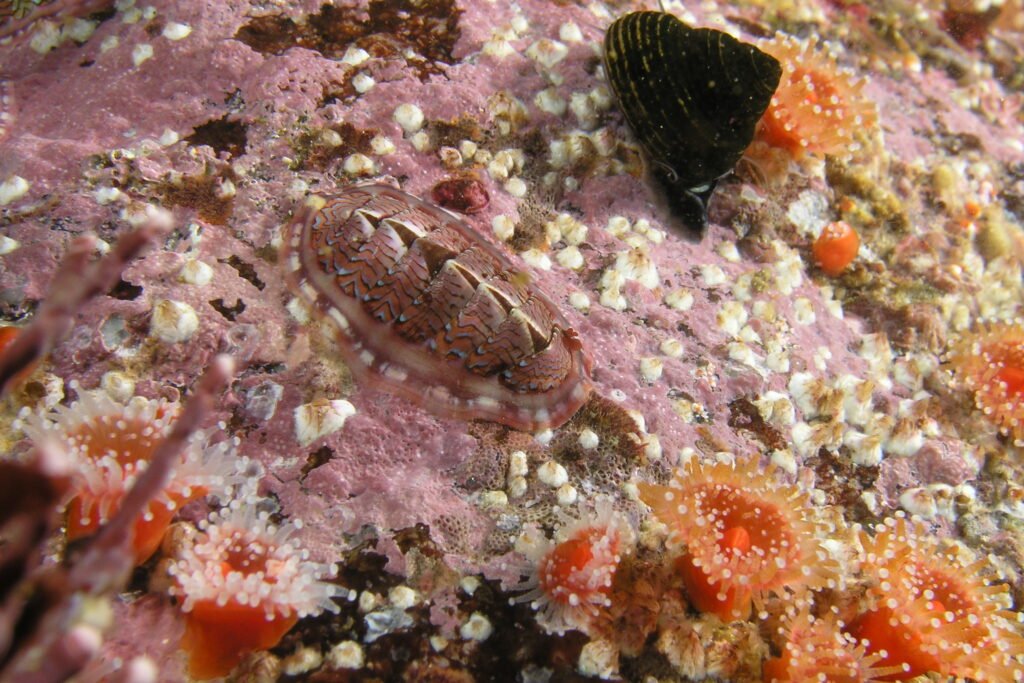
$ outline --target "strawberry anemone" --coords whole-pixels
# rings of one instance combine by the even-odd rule
[[[759,48],[778,59],[783,68],[782,77],[768,108],[758,124],[753,142],[744,156],[769,181],[783,180],[792,161],[800,162],[809,157],[831,156],[848,159],[861,148],[856,138],[858,132],[876,127],[877,112],[874,104],[862,94],[864,81],[856,79],[849,70],[841,68],[832,54],[813,39],[802,41],[790,36],[779,34],[772,39],[759,44]]]
[[[692,458],[666,485],[639,484],[640,497],[652,510],[655,517],[668,527],[670,546],[680,550],[673,564],[682,580],[691,603],[701,611],[714,614],[726,621],[747,619],[753,606],[763,615],[765,598],[770,594],[795,593],[799,604],[807,590],[836,586],[838,568],[820,543],[826,529],[810,517],[811,506],[805,493],[776,481],[774,466],[759,473],[756,459],[740,464],[725,463],[703,464]]]
[[[877,526],[874,535],[861,531],[859,537],[863,573],[870,583],[867,595],[867,607],[851,621],[847,631],[871,653],[881,654],[880,665],[903,670],[879,679],[886,681],[907,681],[929,672],[983,681],[1024,681],[1024,638],[1021,634],[1021,614],[1009,610],[1011,600],[1008,585],[989,581],[993,571],[985,559],[965,558],[965,551],[927,534],[922,525],[901,515]]]
[[[779,631],[785,640],[780,656],[766,660],[763,669],[763,679],[765,683],[803,683],[811,681],[827,681],[831,683],[872,683],[883,680],[883,676],[900,672],[901,668],[877,666],[883,656],[879,654],[871,654],[851,636],[843,631],[843,623],[833,614],[827,613],[822,617],[816,618],[805,608],[790,619],[785,627],[780,627]]]
[[[190,676],[200,680],[226,676],[246,654],[275,646],[300,618],[327,611],[338,612],[339,608],[331,598],[348,595],[349,591],[323,580],[336,574],[335,565],[313,562],[292,536],[302,525],[298,520],[278,526],[271,523],[267,512],[257,512],[256,500],[246,500],[236,509],[223,509],[200,523],[199,533],[181,546],[168,570],[173,580],[170,592],[181,599],[185,623],[182,648],[188,656]]]
[[[976,331],[964,336],[955,343],[946,357],[960,383],[974,394],[976,406],[1005,433],[1011,435],[1019,445],[1024,445],[1024,321],[982,323]]]
[[[631,550],[633,541],[632,530],[621,514],[613,510],[611,502],[603,498],[598,500],[592,514],[579,519],[567,519],[557,529],[553,541],[536,530],[527,531],[517,540],[516,549],[528,559],[528,579],[513,589],[527,591],[511,600],[517,603],[528,602],[539,612],[538,621],[547,631],[560,634],[572,629],[586,631],[602,609],[608,606],[614,577],[623,555]]]
[[[117,403],[105,393],[81,391],[78,401],[43,414],[24,412],[19,423],[34,443],[48,443],[67,452],[73,463],[72,494],[65,507],[67,540],[72,541],[94,534],[118,509],[125,495],[148,464],[154,452],[169,432],[180,410],[179,404],[162,399],[133,398],[126,404]],[[170,481],[134,523],[132,545],[136,563],[141,564],[153,554],[177,511],[188,502],[210,495],[229,497],[236,486],[244,483],[253,473],[246,473],[250,461],[236,456],[231,442],[208,443],[205,434],[197,434],[189,442],[176,463]]]

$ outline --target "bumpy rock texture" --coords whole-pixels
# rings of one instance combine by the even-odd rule
[[[73,398],[72,379],[85,389],[110,386],[111,372],[131,379],[138,395],[177,399],[219,352],[235,355],[241,371],[207,423],[238,439],[238,452],[262,463],[261,504],[281,519],[302,520],[296,537],[317,561],[339,563],[338,583],[365,596],[334,614],[302,620],[277,648],[244,661],[238,674],[286,671],[315,680],[345,680],[330,649],[342,641],[362,642],[362,667],[385,679],[491,680],[517,669],[527,681],[551,674],[760,680],[761,662],[781,645],[756,619],[716,629],[692,613],[665,575],[661,537],[636,497],[635,481],[661,482],[687,458],[761,458],[806,492],[843,547],[848,525],[876,523],[900,509],[922,516],[933,532],[994,556],[1018,603],[1024,595],[1024,537],[1020,448],[975,408],[973,396],[942,364],[947,348],[983,321],[1022,317],[1024,164],[1020,4],[1007,0],[995,21],[958,3],[866,3],[815,0],[664,3],[679,18],[754,41],[781,31],[828,42],[836,66],[867,79],[860,93],[877,106],[877,126],[864,126],[850,155],[785,161],[781,177],[754,158],[720,183],[703,242],[682,239],[645,184],[642,160],[605,82],[599,47],[610,19],[642,3],[420,0],[353,1],[73,3],[0,42],[0,319],[18,325],[34,315],[70,239],[90,231],[108,243],[143,220],[149,204],[172,211],[177,228],[128,268],[117,287],[82,308],[63,342],[1,409],[0,446],[16,454],[29,448],[11,424],[18,411]],[[537,437],[490,423],[445,419],[350,377],[324,327],[288,292],[278,258],[280,230],[306,196],[373,178],[430,201],[432,187],[451,177],[472,178],[466,221],[513,256],[561,309],[593,360],[594,396],[567,425]],[[597,496],[611,497],[640,535],[634,558],[619,573],[633,581],[605,621],[629,627],[625,637],[606,625],[558,636],[545,633],[528,604],[508,605],[509,589],[531,570],[515,546],[526,531],[591,513]],[[103,646],[106,661],[148,654],[168,680],[184,679],[180,621],[159,557],[140,569]],[[811,246],[822,227],[841,218],[861,233],[860,255],[842,275],[830,279],[814,265]],[[659,611],[665,628],[656,640],[627,643],[631,632],[656,633]],[[414,605],[386,596],[397,585],[416,590]],[[183,514],[183,527],[207,515],[196,502]]]

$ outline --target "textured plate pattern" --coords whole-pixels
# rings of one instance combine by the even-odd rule
[[[696,199],[706,200],[716,180],[732,169],[752,140],[756,124],[768,106],[782,74],[777,59],[718,30],[691,28],[669,13],[646,11],[627,14],[616,20],[606,31],[605,58],[609,80],[625,118],[650,157],[653,172],[668,191],[687,191]]]
[[[15,103],[12,84],[0,76],[0,141],[3,141],[7,136],[14,122],[14,113]]]
[[[285,230],[282,259],[292,291],[339,330],[339,346],[356,378],[377,384],[445,416],[488,419],[527,431],[560,425],[575,413],[589,393],[588,363],[577,337],[550,300],[529,283],[499,251],[484,241],[470,226],[442,210],[387,185],[353,186],[330,198],[318,209],[305,205]]]

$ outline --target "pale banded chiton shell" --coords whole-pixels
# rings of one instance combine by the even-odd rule
[[[718,180],[732,170],[753,138],[757,123],[768,106],[781,78],[781,66],[773,56],[715,29],[692,28],[667,12],[642,11],[623,15],[607,28],[604,47],[607,76],[623,114],[646,153],[651,174],[665,196],[670,209],[695,236],[701,236],[707,222],[707,204]]]
[[[282,258],[290,288],[338,331],[339,349],[357,379],[414,401],[442,416],[488,420],[525,430],[559,426],[575,413],[589,393],[588,361],[576,335],[554,305],[499,250],[489,244],[466,223],[439,208],[387,185],[352,186],[325,200],[305,204],[285,230]]]

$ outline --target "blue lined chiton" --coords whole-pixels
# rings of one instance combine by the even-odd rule
[[[282,259],[292,291],[338,331],[339,349],[356,378],[416,402],[438,414],[466,419],[486,419],[519,429],[534,430],[558,426],[571,417],[590,394],[589,361],[576,334],[552,302],[502,253],[483,239],[471,226],[441,209],[386,185],[365,185],[346,188],[334,196],[304,205],[285,229]]]
[[[663,191],[669,209],[696,238],[702,235],[707,223],[707,204],[719,179],[732,170],[752,140],[757,123],[767,108],[782,76],[781,66],[774,57],[719,30],[690,27],[668,12],[642,11],[625,14],[610,25],[606,33],[604,48],[606,69],[610,84],[626,120],[647,154],[650,174]]]

